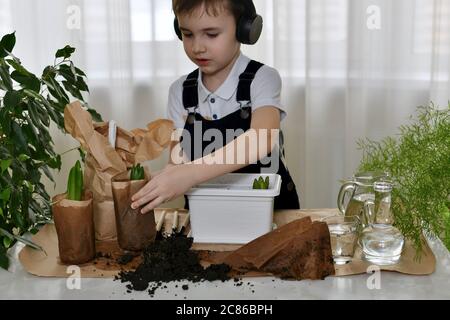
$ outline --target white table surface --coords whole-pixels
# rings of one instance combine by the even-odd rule
[[[211,282],[191,283],[186,281],[167,283],[167,289],[158,289],[153,298],[145,291],[128,293],[124,283],[103,278],[81,278],[80,289],[69,289],[67,285],[67,279],[57,278],[42,278],[28,274],[17,260],[17,253],[21,247],[14,248],[12,263],[9,272],[0,268],[0,299],[167,299],[173,300],[182,299],[216,300],[265,299],[342,299],[346,300],[353,299],[450,299],[450,254],[439,239],[429,241],[430,246],[434,253],[437,261],[435,274],[425,276],[413,276],[392,272],[380,272],[380,289],[369,289],[367,284],[372,278],[372,274],[366,274],[342,277],[329,277],[324,280],[318,280],[288,281],[270,277],[258,278],[246,278],[243,285],[236,287],[234,281],[223,282],[219,281]],[[184,284],[188,284],[190,290],[184,290],[180,287]]]

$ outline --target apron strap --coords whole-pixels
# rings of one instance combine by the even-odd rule
[[[250,90],[252,82],[255,76],[258,71],[263,65],[263,64],[252,59],[247,66],[245,70],[239,77],[239,81],[237,90],[236,99],[238,102],[245,101],[251,102],[251,94]]]
[[[196,69],[196,70],[189,74],[186,79],[183,83],[183,105],[185,109],[189,111],[188,109],[191,108],[197,108],[198,106],[198,83],[199,69]]]
[[[252,82],[254,79],[256,74],[263,64],[252,59],[247,66],[245,70],[239,77],[239,81],[237,91],[236,99],[238,102],[245,101],[251,102],[251,94],[250,90]],[[190,108],[194,108],[198,107],[198,83],[199,69],[197,69],[189,74],[186,79],[183,83],[183,105],[186,110]]]

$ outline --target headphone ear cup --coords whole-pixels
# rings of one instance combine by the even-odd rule
[[[179,30],[179,25],[178,20],[175,16],[174,23],[174,29],[176,34],[181,41],[182,39],[182,34],[180,28]]]
[[[253,18],[249,18],[248,16],[242,16],[237,26],[237,31],[236,36],[238,41],[244,44],[252,45],[257,42],[262,32],[263,24],[263,18],[259,15],[255,15],[257,16]]]
[[[253,19],[252,23],[249,36],[249,44],[253,45],[254,44],[258,41],[262,33],[263,25],[263,18],[259,15],[258,15]]]

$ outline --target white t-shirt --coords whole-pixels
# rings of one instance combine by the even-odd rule
[[[251,60],[241,53],[224,83],[213,93],[208,90],[203,84],[201,71],[199,72],[198,83],[198,89],[199,105],[197,112],[206,119],[211,120],[216,120],[224,117],[234,112],[240,108],[239,104],[236,100],[237,89],[240,75],[244,71]],[[264,65],[257,72],[251,86],[251,93],[252,111],[264,106],[274,106],[280,110],[281,121],[287,115],[284,108],[281,104],[280,98],[282,83],[281,78],[277,70],[268,66]],[[183,88],[183,83],[186,79],[188,75],[184,75],[173,83],[170,88],[169,93],[167,113],[167,117],[174,122],[175,128],[184,128],[188,112],[184,107],[182,98]]]

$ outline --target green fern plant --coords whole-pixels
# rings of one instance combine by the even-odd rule
[[[392,210],[395,220],[395,224],[405,237],[412,240],[419,256],[423,245],[422,233],[431,236],[439,236],[450,250],[450,216],[449,212],[450,178],[450,101],[446,108],[439,108],[432,103],[427,106],[418,107],[416,120],[411,118],[411,123],[401,126],[398,137],[388,137],[379,142],[366,139],[358,141],[359,148],[364,153],[359,167],[360,171],[373,171],[380,170],[387,171],[391,174],[395,184],[392,194]]]

